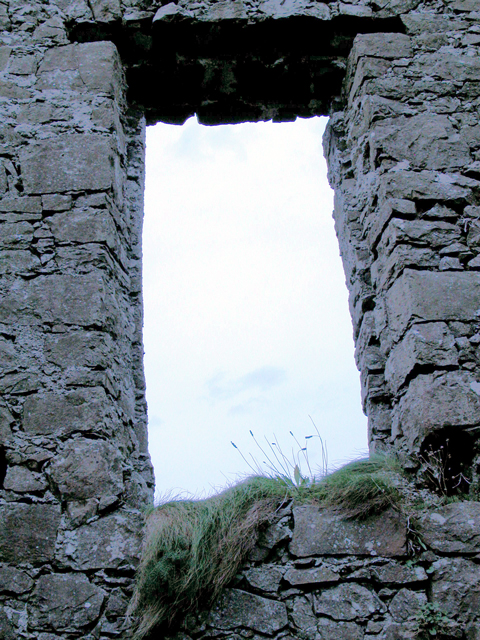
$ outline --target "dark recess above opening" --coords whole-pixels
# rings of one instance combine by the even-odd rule
[[[144,110],[149,125],[159,121],[180,124],[196,113],[200,122],[211,125],[263,120],[290,121],[296,118],[330,114],[342,107],[341,89],[346,69],[346,61],[356,35],[360,33],[387,32],[405,32],[400,18],[364,18],[341,16],[328,21],[307,17],[295,17],[251,23],[246,21],[204,22],[185,19],[167,22],[139,21],[125,25],[118,23],[103,25],[96,23],[83,23],[72,26],[69,37],[75,42],[110,40],[116,44],[126,68],[129,104]]]

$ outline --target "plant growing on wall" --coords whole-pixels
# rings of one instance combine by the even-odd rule
[[[365,518],[398,503],[400,495],[394,480],[396,472],[393,463],[387,458],[375,458],[351,463],[329,475],[309,483],[287,483],[280,477],[254,476],[206,500],[176,500],[157,506],[148,517],[145,545],[130,611],[139,620],[135,638],[143,638],[155,627],[169,628],[187,614],[211,605],[223,588],[230,582],[256,542],[259,530],[271,520],[281,507],[293,500],[297,503],[315,503],[340,509],[347,518]]]

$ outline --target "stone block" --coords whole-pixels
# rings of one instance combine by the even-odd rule
[[[54,138],[31,143],[20,152],[20,160],[25,191],[29,194],[40,194],[59,193],[71,191],[102,190],[109,190],[115,182],[114,155],[111,142],[109,138],[91,134],[71,134],[58,136]]]
[[[123,78],[118,53],[114,43],[107,41],[74,44],[48,49],[38,72],[37,88],[41,90],[56,89],[72,90],[80,92],[91,91],[97,93],[103,93],[120,99],[123,88]]]
[[[105,391],[101,388],[92,387],[71,392],[63,395],[51,392],[40,395],[29,395],[25,403],[23,413],[23,430],[30,435],[50,435],[55,437],[68,435],[74,432],[90,432],[98,435],[109,431],[106,425],[109,405]]]
[[[385,370],[385,379],[394,393],[396,393],[416,366],[432,365],[439,367],[458,365],[458,353],[455,347],[455,338],[444,322],[436,322],[434,323],[416,324],[408,331],[402,341],[393,348],[387,360]]]
[[[399,563],[391,560],[391,562],[377,566],[366,567],[358,572],[351,574],[349,578],[366,578],[382,585],[415,584],[421,582],[426,582],[428,577],[423,567],[417,566],[411,566]]]
[[[48,574],[40,576],[30,608],[31,612],[30,623],[33,628],[49,628],[58,631],[65,631],[76,632],[84,627],[89,627],[98,619],[105,596],[105,592],[99,587],[91,583],[84,574]]]
[[[455,618],[461,622],[470,621],[476,617],[480,608],[480,573],[478,565],[470,560],[462,558],[443,558],[432,563],[431,601],[435,603],[442,612],[449,617]]]
[[[106,369],[111,367],[115,354],[113,342],[109,334],[100,332],[90,331],[79,331],[75,332],[62,334],[53,334],[47,335],[45,341],[46,359],[51,362],[65,369],[71,367],[86,367]]]
[[[12,434],[11,427],[14,423],[14,419],[10,411],[4,404],[0,402],[0,446],[4,445],[8,441]]]
[[[236,589],[226,589],[223,594],[214,606],[207,619],[208,625],[217,629],[227,630],[245,627],[263,634],[272,635],[288,625],[287,609],[284,603],[268,599]]]
[[[20,563],[27,562],[34,564],[53,561],[57,534],[60,521],[60,510],[58,506],[47,504],[19,504],[2,505],[3,514],[0,520],[0,562]]]
[[[104,243],[110,248],[116,248],[119,243],[118,237],[113,219],[107,210],[83,209],[77,209],[70,212],[55,214],[48,219],[48,225],[51,230],[53,235],[58,242],[66,243]]]
[[[0,275],[7,274],[26,274],[36,270],[40,267],[41,263],[38,257],[29,251],[23,250],[11,250],[5,249],[0,252]]]
[[[24,213],[41,214],[42,210],[42,205],[41,200],[38,196],[26,197],[10,196],[12,195],[3,197],[0,201],[0,212],[5,213]]]
[[[295,597],[287,603],[289,615],[293,623],[294,629],[298,630],[300,637],[308,638],[315,637],[318,621],[313,612],[313,605],[311,597],[300,596],[302,597]]]
[[[403,220],[396,218],[392,218],[389,223],[384,232],[378,246],[378,251],[390,253],[396,245],[408,243],[416,245],[422,245],[437,248],[441,248],[457,242],[461,240],[460,228],[453,224],[437,220]]]
[[[391,198],[397,199],[418,200],[448,201],[462,203],[466,203],[470,195],[470,189],[454,184],[450,179],[438,180],[438,176],[435,172],[426,170],[418,172],[410,171],[403,171],[387,172],[380,177],[379,199],[382,201]]]
[[[390,603],[388,608],[392,617],[395,622],[405,622],[411,620],[415,620],[416,616],[421,612],[421,608],[427,603],[427,597],[426,593],[413,591],[405,588],[402,588],[394,597]]]
[[[31,471],[28,468],[19,466],[8,467],[4,482],[4,488],[7,490],[19,493],[26,493],[40,491],[44,490],[46,487],[46,482],[42,476]]]
[[[278,589],[284,573],[284,570],[280,567],[273,565],[262,565],[262,566],[249,569],[243,574],[249,584],[255,588],[270,592],[276,592]]]
[[[55,485],[63,500],[85,500],[91,498],[96,498],[100,499],[106,496],[116,496],[123,491],[123,480],[122,461],[119,451],[109,443],[101,440],[89,440],[81,438],[66,443],[52,462],[47,472],[51,480]]]
[[[340,574],[336,571],[326,566],[320,566],[309,569],[302,569],[290,568],[284,576],[286,581],[293,586],[304,585],[323,584],[334,583],[340,581]]]
[[[380,516],[363,521],[345,520],[334,510],[322,509],[315,506],[300,506],[294,508],[294,529],[293,538],[290,544],[290,551],[294,556],[305,557],[313,555],[348,555],[392,557],[406,555],[406,525],[405,518],[393,511],[386,511]]]
[[[410,452],[418,452],[424,439],[429,433],[440,430],[446,427],[455,427],[462,429],[472,426],[478,425],[480,413],[480,384],[471,373],[454,371],[442,374],[419,375],[411,381],[406,392],[393,412],[393,437],[403,436]]]
[[[437,269],[440,263],[440,258],[437,252],[429,248],[416,247],[409,244],[400,244],[394,248],[390,254],[382,251],[378,251],[378,258],[373,264],[371,269],[372,279],[376,287],[377,293],[390,288],[395,280],[408,268],[422,269]]]
[[[32,280],[16,280],[4,294],[0,296],[0,322],[19,325],[31,325],[47,323],[87,326],[94,325],[108,327],[113,325],[118,311],[110,293],[106,288],[104,275],[98,271],[76,276],[68,275],[58,275],[40,276]]]
[[[269,18],[280,19],[296,16],[308,16],[323,20],[330,19],[330,12],[328,4],[320,2],[313,3],[308,0],[285,0],[281,3],[278,3],[277,0],[263,0],[259,5],[259,12]]]
[[[24,247],[28,247],[32,241],[34,230],[33,225],[25,221],[18,222],[6,222],[0,225],[1,232],[0,243],[4,247],[9,247],[18,249]]]
[[[480,80],[480,61],[477,56],[469,56],[458,52],[444,51],[443,50],[424,54],[415,61],[414,68],[414,72],[426,73],[430,76],[434,76],[439,79],[459,82],[464,81],[476,81]]]
[[[364,640],[364,628],[361,626],[352,622],[340,621],[334,621],[327,618],[319,618],[318,621],[315,638],[319,640]]]
[[[56,194],[47,194],[42,197],[42,209],[45,211],[63,211],[70,210],[72,203],[72,196],[64,196]]]
[[[6,566],[0,566],[0,593],[9,593],[17,595],[25,593],[31,590],[34,584],[34,582],[27,573],[14,567],[5,565]],[[0,632],[0,638],[2,637]]]
[[[9,619],[7,615],[3,606],[0,606],[0,638],[3,640],[17,640],[17,635],[12,624]]]
[[[480,502],[467,501],[449,504],[427,512],[419,521],[422,537],[428,547],[442,554],[461,554],[480,553]]]
[[[435,170],[460,167],[470,164],[471,158],[468,145],[458,134],[447,116],[428,113],[409,117],[401,116],[397,118],[385,119],[373,125],[370,134],[370,142],[373,155],[383,154],[399,161],[407,160],[412,167]]]
[[[480,274],[476,272],[440,272],[420,271],[408,269],[399,277],[386,294],[386,306],[388,321],[388,327],[394,340],[398,340],[410,323],[453,320],[468,321],[477,320],[480,315]]]
[[[117,20],[122,17],[122,8],[119,0],[91,0],[90,5],[92,9],[93,16],[97,22],[110,22],[113,20]]]
[[[86,524],[67,534],[65,546],[61,547],[57,554],[57,558],[63,565],[72,567],[76,570],[123,569],[131,570],[138,565],[142,543],[143,519],[141,515],[129,512],[122,513],[118,511],[114,514],[106,516],[90,524]]]
[[[386,612],[386,607],[374,592],[362,586],[354,584],[342,584],[314,595],[314,610],[317,615],[324,615],[336,620],[348,621],[359,620],[365,620],[375,614],[382,614]]]

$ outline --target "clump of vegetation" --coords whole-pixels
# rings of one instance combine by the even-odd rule
[[[135,636],[143,639],[153,628],[161,626],[169,627],[177,618],[197,609],[199,605],[207,606],[213,602],[227,583],[232,579],[241,563],[255,544],[258,530],[289,496],[283,484],[271,478],[253,477],[206,500],[180,500],[161,505],[154,510],[148,518],[145,547],[137,576],[137,584],[130,610],[141,618]]]
[[[144,638],[155,628],[169,628],[182,617],[203,607],[209,607],[234,576],[257,540],[259,529],[270,521],[281,507],[292,500],[299,504],[309,502],[340,509],[346,517],[364,518],[398,503],[399,493],[392,478],[395,471],[389,459],[380,457],[351,463],[324,478],[304,477],[294,470],[292,478],[255,476],[227,489],[221,493],[204,500],[178,500],[157,506],[148,517],[145,547],[137,577],[137,584],[130,610],[139,620],[135,638]]]
[[[323,505],[336,508],[342,511],[345,517],[353,519],[363,519],[381,512],[388,508],[397,506],[401,499],[401,493],[397,485],[400,477],[400,467],[394,459],[383,456],[376,456],[369,459],[354,461],[326,476],[319,482],[315,497]]]
[[[430,638],[451,638],[452,625],[455,626],[450,618],[440,611],[436,604],[430,602],[423,604],[415,618],[417,638],[420,640],[426,640]]]

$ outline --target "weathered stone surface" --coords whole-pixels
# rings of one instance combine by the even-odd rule
[[[46,336],[45,344],[47,353],[46,356],[48,361],[64,368],[72,367],[90,367],[107,368],[111,360],[113,348],[113,343],[110,335],[100,332],[84,331],[63,334],[51,334]]]
[[[465,202],[469,199],[470,192],[468,188],[454,184],[452,181],[446,180],[442,182],[437,180],[434,172],[425,170],[418,173],[413,171],[399,171],[393,173],[389,173],[382,176],[381,181],[380,193],[382,198],[397,198],[411,200],[421,200],[447,202]]]
[[[293,586],[314,584],[331,583],[337,582],[341,579],[339,573],[326,566],[320,566],[310,569],[296,569],[292,568],[287,571],[285,575],[285,580]]]
[[[103,517],[93,522],[65,534],[66,545],[61,547],[57,557],[64,565],[69,566],[77,570],[104,569],[114,569],[118,568],[131,569],[137,566],[140,553],[142,538],[142,518],[139,514],[117,511],[117,513]]]
[[[120,452],[113,446],[107,442],[99,440],[88,440],[81,438],[66,443],[52,462],[48,470],[48,475],[60,493],[63,500],[84,500],[95,497],[99,499],[105,496],[115,496],[123,492],[123,478],[122,463]]]
[[[294,555],[301,557],[312,555],[336,555],[347,554],[363,556],[374,555],[380,555],[384,557],[405,555],[406,535],[406,525],[404,517],[393,511],[384,512],[381,516],[364,521],[345,520],[335,511],[321,509],[315,506],[294,507],[294,515],[295,525],[290,550]]]
[[[391,352],[385,367],[385,378],[394,392],[398,390],[415,368],[427,365],[433,365],[444,367],[458,364],[458,353],[455,347],[455,341],[453,335],[445,323],[441,322],[434,323],[416,324],[408,331],[403,339]]]
[[[437,273],[426,271],[416,271],[408,269],[393,285],[387,294],[386,304],[389,327],[395,337],[399,338],[410,323],[433,321],[459,320],[468,321],[475,320],[479,317],[480,309],[480,274],[474,273],[459,273],[449,272]]]
[[[395,622],[405,622],[409,620],[414,620],[419,614],[423,605],[427,604],[427,597],[424,593],[413,591],[403,588],[396,594],[390,603],[388,608],[391,615]]]
[[[81,243],[102,242],[112,249],[118,245],[118,239],[113,218],[106,210],[80,209],[54,215],[48,219],[49,226],[56,240],[60,242]]]
[[[428,547],[440,553],[480,553],[480,503],[467,501],[449,504],[428,512],[421,518],[419,525],[421,529],[423,538]]]
[[[410,584],[427,581],[427,575],[424,568],[420,566],[408,566],[395,563],[388,563],[388,564],[376,567],[372,567],[369,572],[369,576],[378,583],[387,585],[396,584]]]
[[[55,0],[49,3],[0,2],[0,121],[0,387],[1,487],[0,554],[9,553],[8,562],[34,562],[28,570],[39,584],[33,599],[31,583],[11,578],[0,613],[0,636],[38,640],[63,640],[129,636],[121,627],[133,569],[138,560],[141,520],[127,511],[150,499],[152,482],[146,464],[146,429],[141,337],[140,244],[144,166],[144,118],[180,123],[196,112],[200,121],[211,124],[261,119],[281,121],[321,114],[331,115],[324,142],[335,192],[335,222],[346,273],[372,451],[401,447],[402,453],[415,454],[426,430],[455,426],[468,429],[474,448],[478,425],[480,276],[480,210],[477,205],[480,169],[478,1],[472,0],[401,0],[316,2],[291,0],[141,2],[137,0]],[[251,567],[238,584],[268,593],[268,600],[244,594],[239,620],[228,619],[234,636],[277,634],[276,613],[285,621],[284,597],[290,619],[279,635],[292,640],[403,640],[417,635],[411,617],[426,596],[425,569],[380,557],[405,554],[405,525],[391,516],[357,524],[326,514],[310,536],[306,518],[301,536],[297,517],[292,548],[314,554],[295,561],[286,547],[291,534],[289,518],[269,529],[249,561],[277,558],[280,564]],[[457,629],[451,636],[473,640],[478,634],[476,563],[447,558],[445,565],[435,565],[431,602],[446,602]],[[435,509],[425,528],[436,553],[479,553],[470,517]],[[91,588],[109,590],[108,605],[83,608],[77,595]],[[62,526],[51,527],[48,516],[33,518],[32,509],[54,509],[58,525],[62,501]],[[26,513],[14,521],[13,539],[5,540],[5,525],[16,508]],[[58,529],[56,559],[46,540]],[[391,610],[379,607],[372,585]],[[319,608],[329,613],[312,612],[313,592]],[[46,539],[31,532],[46,526]]]
[[[282,520],[269,526],[265,531],[260,534],[258,544],[262,547],[269,549],[273,548],[280,543],[291,539],[292,533],[287,523],[282,518]]]
[[[449,119],[446,115],[436,115],[429,113],[406,118],[402,116],[394,119],[387,119],[375,124],[372,128],[370,139],[375,148],[374,153],[383,153],[399,161],[408,160],[411,165],[424,169],[439,169],[459,167],[469,163],[471,159],[468,146],[460,137]]]
[[[277,591],[283,576],[284,572],[281,568],[274,565],[264,565],[262,566],[249,569],[244,574],[247,581],[253,587],[264,590],[264,591],[273,592]]]
[[[17,466],[7,468],[7,471],[4,482],[4,488],[13,491],[20,493],[24,493],[40,491],[46,488],[46,483],[44,479],[40,474],[36,474],[25,467]]]
[[[0,403],[0,445],[4,445],[10,437],[12,435],[11,426],[14,422],[13,416],[6,406]]]
[[[4,608],[0,606],[0,637],[3,640],[16,640],[16,634],[12,625],[6,613]]]
[[[40,276],[31,281],[16,280],[7,293],[1,296],[0,322],[22,324],[20,325],[42,324],[46,322],[88,326],[111,324],[115,311],[114,301],[109,293],[102,275],[95,273],[90,273],[83,275],[60,275]]]
[[[325,615],[336,620],[343,620],[347,621],[358,620],[364,620],[376,614],[383,613],[387,610],[385,606],[375,593],[364,587],[356,584],[342,584],[327,590],[322,591],[320,595],[314,595],[314,608],[316,613],[320,615]]]
[[[22,594],[31,590],[34,584],[34,582],[27,573],[11,566],[3,565],[5,566],[0,566],[0,592],[4,592],[18,594]]]
[[[287,626],[288,620],[285,604],[274,600],[267,599],[236,589],[227,589],[224,594],[213,608],[208,618],[208,624],[212,627],[219,629],[234,629],[240,627],[245,627],[271,636],[277,631]]]
[[[73,575],[63,574],[51,574],[41,576],[38,581],[34,596],[34,601],[31,614],[32,627],[49,628],[59,630],[75,631],[93,623],[99,616],[105,595],[103,590],[90,582],[86,576],[82,574]]]
[[[50,393],[43,395],[32,395],[28,397],[24,405],[23,420],[23,427],[26,432],[33,435],[52,435],[56,436],[70,434],[76,432],[91,432],[97,435],[107,431],[106,420],[108,408],[107,396],[102,388],[86,388],[61,395]]]
[[[54,557],[55,546],[60,520],[60,510],[58,506],[47,504],[9,504],[2,506],[3,516],[0,520],[0,562],[8,562],[12,563],[29,562],[34,564],[52,561]]]
[[[406,393],[402,398],[394,414],[393,430],[395,435],[403,435],[410,451],[418,451],[424,439],[427,434],[445,427],[454,427],[463,428],[477,425],[480,420],[480,385],[474,376],[466,372],[451,372],[443,374],[418,375],[410,384]]]
[[[119,97],[119,85],[122,81],[120,65],[116,48],[112,42],[105,41],[69,45],[48,50],[39,69],[38,87],[42,89],[75,89],[79,91],[89,90],[98,93],[102,93]]]
[[[439,609],[451,618],[457,617],[461,622],[472,621],[478,614],[480,606],[480,573],[478,565],[469,560],[461,558],[443,558],[433,563],[431,594],[432,601],[436,603]]]
[[[31,143],[20,155],[20,159],[26,194],[43,194],[73,191],[98,190],[111,188],[114,182],[114,155],[109,138],[93,135],[81,135],[71,134],[44,141]]]
[[[363,627],[352,622],[340,621],[333,621],[326,618],[318,618],[317,633],[316,637],[320,640],[362,640],[364,637],[364,631]]]
[[[315,635],[317,631],[318,619],[313,611],[313,604],[311,596],[302,596],[300,597],[294,597],[292,601],[288,602],[288,610],[289,616],[292,621],[294,626],[303,637],[311,637]]]

